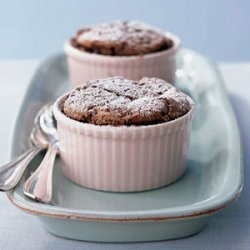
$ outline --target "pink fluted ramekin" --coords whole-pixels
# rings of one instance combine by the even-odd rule
[[[66,177],[77,184],[90,188],[99,190],[121,192],[126,192],[147,190],[157,188],[171,183],[178,179],[184,172],[186,168],[185,160],[188,148],[191,122],[193,117],[194,107],[193,101],[189,98],[192,108],[188,113],[178,119],[168,122],[154,125],[142,126],[102,126],[84,123],[79,122],[69,118],[61,111],[65,99],[69,94],[59,98],[54,105],[53,111],[57,122],[57,126],[59,137],[59,146],[63,172]]]
[[[84,81],[89,80],[104,78],[115,76],[122,76],[125,78],[133,80],[138,80],[144,77],[154,77],[163,79],[170,83],[174,83],[176,67],[176,56],[180,48],[180,39],[176,36],[170,33],[166,33],[166,36],[172,40],[173,44],[171,48],[162,51],[144,55],[132,56],[110,56],[91,53],[81,51],[72,46],[69,41],[64,44],[64,49],[67,56],[70,80],[72,87],[82,84]]]

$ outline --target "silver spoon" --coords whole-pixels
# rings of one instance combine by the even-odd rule
[[[30,140],[34,146],[25,152],[16,159],[7,164],[4,165],[0,167],[0,191],[8,191],[15,187],[19,181],[23,174],[26,168],[33,158],[42,150],[48,147],[48,139],[44,133],[42,133],[39,125],[39,121],[41,116],[47,109],[51,107],[51,104],[47,104],[40,109],[34,121],[34,125],[30,136]]]
[[[24,184],[23,189],[25,195],[31,198],[48,204],[51,202],[53,189],[52,187],[53,171],[55,158],[58,151],[58,136],[56,128],[56,122],[52,111],[52,107],[39,117],[39,124],[41,132],[46,134],[49,140],[49,145],[48,150],[43,160],[39,166],[33,174],[28,178]]]

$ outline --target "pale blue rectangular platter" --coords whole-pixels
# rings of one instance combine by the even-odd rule
[[[160,240],[177,238],[195,234],[204,228],[210,216],[225,207],[237,198],[241,192],[243,183],[240,139],[238,127],[221,79],[215,66],[204,57],[193,51],[185,49],[179,54],[176,84],[183,90],[190,94],[196,102],[197,109],[192,129],[190,149],[187,162],[188,169],[185,175],[175,183],[169,186],[151,191],[134,193],[113,193],[90,190],[76,185],[64,178],[61,171],[59,158],[56,162],[53,184],[54,189],[52,205],[42,204],[25,197],[22,191],[23,182],[39,163],[41,156],[32,162],[18,186],[8,194],[10,201],[19,208],[38,217],[46,229],[53,234],[64,237],[81,240],[112,242],[131,242]],[[66,61],[64,55],[58,55],[48,59],[38,69],[28,89],[20,110],[13,135],[12,152],[12,159],[28,148],[28,137],[37,111],[43,104],[54,100],[69,88]]]

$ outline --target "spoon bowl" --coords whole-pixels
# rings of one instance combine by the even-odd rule
[[[39,117],[38,125],[39,129],[42,134],[45,139],[46,137],[46,141],[52,144],[57,142],[58,140],[58,136],[56,126],[56,121],[53,114],[53,104],[50,104],[43,114],[42,112],[42,114]]]

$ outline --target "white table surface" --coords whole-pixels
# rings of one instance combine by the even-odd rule
[[[209,249],[250,249],[250,187],[249,183],[250,175],[249,165],[250,161],[250,79],[250,63],[235,63],[233,64],[220,64],[219,67],[223,76],[227,90],[237,117],[242,137],[244,153],[245,177],[245,183],[242,195],[234,204],[212,217],[207,227],[200,233],[194,236],[182,239],[176,240],[145,243],[115,244],[83,242],[64,239],[52,235],[45,231],[37,218],[19,210],[11,204],[3,193],[0,193],[0,250],[9,249],[11,250],[18,249],[90,249],[94,250],[101,249]],[[27,86],[39,62],[35,60],[22,60],[16,61],[11,60],[9,61],[0,61],[0,165],[8,161],[10,149],[10,138],[15,118]]]

